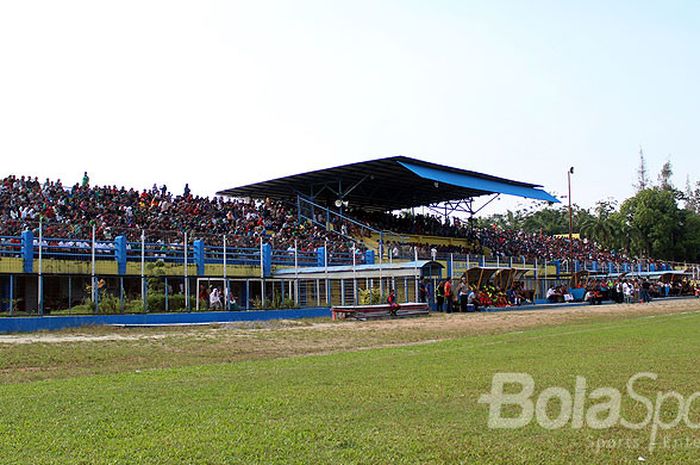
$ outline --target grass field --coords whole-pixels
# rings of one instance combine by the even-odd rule
[[[576,375],[587,378],[589,390],[608,386],[624,391],[628,378],[638,372],[657,372],[658,380],[640,383],[638,391],[654,399],[657,391],[676,390],[687,397],[700,389],[700,304],[696,300],[637,306],[607,306],[594,311],[589,309],[476,315],[436,315],[427,319],[362,323],[315,321],[211,328],[130,330],[101,328],[59,333],[0,337],[0,463],[34,464],[201,463],[302,463],[418,463],[638,463],[640,455],[649,463],[697,463],[700,459],[700,431],[681,426],[659,433],[656,449],[648,451],[650,427],[635,431],[618,427],[602,430],[565,428],[547,431],[535,422],[517,430],[488,429],[488,406],[478,403],[479,396],[490,391],[493,374],[500,372],[528,372],[536,381],[535,395],[550,386],[561,386],[573,392]],[[642,420],[646,410],[626,397],[622,407],[631,419]],[[695,421],[700,420],[700,400],[690,414]],[[673,417],[673,403],[669,403],[664,418]]]

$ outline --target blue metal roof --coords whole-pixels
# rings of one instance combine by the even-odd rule
[[[480,191],[498,193],[551,202],[556,203],[560,203],[557,198],[543,190],[536,187],[530,187],[502,182],[473,176],[466,174],[456,172],[437,169],[425,166],[421,166],[410,163],[399,161],[400,164],[422,178],[459,187]]]
[[[551,202],[559,202],[555,197],[542,190],[540,185],[507,179],[473,171],[443,165],[403,156],[395,156],[345,165],[293,175],[220,191],[219,195],[292,201],[299,195],[307,197],[317,203],[331,205],[340,199],[348,202],[351,207],[368,211],[390,211],[437,204],[443,202],[470,199],[494,193],[512,195]]]

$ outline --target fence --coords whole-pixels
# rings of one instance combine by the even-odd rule
[[[109,241],[91,239],[44,237],[40,227],[37,236],[30,230],[19,236],[0,236],[0,288],[2,309],[6,314],[83,313],[106,313],[164,311],[189,311],[209,307],[207,279],[219,285],[224,299],[220,309],[253,309],[358,304],[369,289],[378,289],[381,294],[394,287],[401,302],[417,299],[420,275],[418,269],[399,274],[390,267],[398,263],[439,261],[445,268],[439,277],[458,277],[475,267],[508,268],[523,271],[521,281],[538,296],[543,296],[551,285],[566,284],[573,273],[587,271],[596,273],[653,272],[677,269],[688,270],[693,280],[700,279],[700,265],[642,260],[633,263],[534,259],[425,251],[408,243],[386,249],[381,239],[373,251],[353,246],[346,250],[328,242],[314,250],[299,250],[297,243],[285,249],[275,249],[261,240],[258,247],[235,247],[225,235],[212,246],[201,239],[190,240],[185,232],[174,242],[152,241],[142,232],[140,241],[127,240],[126,234]],[[377,276],[357,277],[356,267],[373,266]],[[431,275],[429,281],[434,290],[438,277]],[[311,277],[301,271],[315,269],[317,274]],[[280,270],[292,271],[281,276]],[[344,266],[346,270],[345,276],[340,271]]]

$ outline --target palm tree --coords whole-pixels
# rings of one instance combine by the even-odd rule
[[[595,210],[595,214],[589,216],[582,222],[581,231],[585,236],[602,246],[611,249],[618,246],[622,224],[616,212],[616,202],[609,200],[598,201]]]
[[[598,216],[593,216],[584,221],[581,226],[581,232],[584,236],[605,247],[611,248],[613,240],[614,228],[609,219],[609,216],[605,215],[596,215]]]

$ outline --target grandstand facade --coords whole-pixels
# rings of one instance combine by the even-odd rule
[[[233,199],[196,197],[187,192],[175,196],[163,186],[140,192],[115,186],[93,187],[86,185],[63,186],[61,182],[10,176],[0,182],[0,304],[5,315],[64,313],[121,313],[191,311],[206,308],[239,310],[361,304],[370,289],[396,289],[400,302],[422,300],[422,284],[434,289],[441,278],[466,276],[473,287],[515,276],[536,297],[541,297],[552,284],[568,283],[570,277],[583,271],[601,274],[641,272],[656,273],[683,269],[697,279],[697,266],[640,261],[594,249],[593,245],[575,239],[574,256],[562,256],[570,247],[566,238],[524,236],[519,232],[491,229],[475,231],[468,223],[449,218],[451,213],[475,214],[478,197],[488,201],[499,195],[514,195],[550,202],[558,201],[539,186],[399,156],[306,173],[219,192]],[[441,215],[394,216],[393,210],[424,206]],[[213,288],[222,293],[218,305],[210,299]]]

